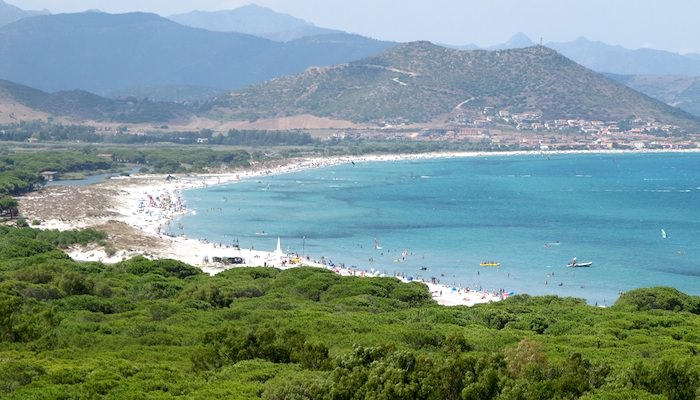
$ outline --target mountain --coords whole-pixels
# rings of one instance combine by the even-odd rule
[[[582,38],[571,42],[549,43],[547,45],[576,62],[596,71],[603,73],[610,78],[639,92],[700,117],[700,55],[692,53],[683,55],[665,51],[650,49],[642,49],[632,50]],[[529,38],[519,33],[506,43],[493,48],[516,48],[527,47]]]
[[[25,18],[0,28],[0,78],[16,82],[50,92],[77,88],[100,94],[141,86],[172,86],[176,85],[199,86],[229,90],[281,76],[300,72],[312,65],[334,65],[376,54],[393,44],[354,35],[344,34],[324,35],[299,39],[285,44],[245,34],[230,32],[214,32],[185,26],[153,14],[142,13],[112,14],[89,12],[86,13],[50,15]]]
[[[462,51],[440,47],[427,42],[414,42],[396,46],[376,56],[334,67],[310,68],[301,74],[279,78],[241,90],[214,100],[207,105],[212,113],[226,113],[229,118],[259,118],[305,114],[359,122],[414,122],[435,121],[465,114],[478,115],[487,107],[514,112],[540,112],[545,119],[621,120],[639,117],[652,117],[659,121],[686,126],[697,126],[698,121],[686,113],[650,98],[577,64],[553,50],[542,46],[498,51]]]
[[[75,120],[104,120],[135,123],[140,122],[151,122],[170,121],[183,117],[189,116],[189,112],[180,104],[156,102],[131,98],[120,100],[115,100],[102,97],[81,90],[63,91],[48,93],[9,81],[0,80],[0,104],[6,107],[0,107],[0,121],[10,122],[4,114],[14,114],[14,110],[21,110],[21,113],[34,115],[34,118],[24,118],[30,120],[40,116],[65,117]]]
[[[8,4],[1,0],[0,1],[0,26],[2,26],[21,19],[24,18],[37,15],[48,14],[47,10],[40,11],[36,11],[24,10],[12,5]]]
[[[700,76],[700,59],[695,55],[682,55],[666,51],[642,48],[642,49],[632,50],[582,38],[579,38],[571,42],[549,42],[547,46],[554,49],[569,58],[595,71],[627,75],[647,75],[651,74],[662,75],[683,75]]]
[[[614,80],[651,97],[700,117],[700,91],[698,84],[700,73],[700,54],[692,53],[682,55],[665,51],[650,49],[632,50],[586,39],[582,37],[570,42],[551,42],[546,45],[583,66],[604,74]],[[532,41],[524,34],[518,33],[505,43],[489,47],[489,49],[505,49],[522,48],[532,46]],[[472,49],[474,45],[468,45],[461,49]]]
[[[183,25],[215,31],[244,33],[277,41],[289,41],[303,37],[316,35],[342,33],[342,31],[320,28],[308,22],[290,15],[276,12],[271,9],[251,4],[232,10],[226,10],[209,12],[203,11],[193,11],[188,13],[173,15],[168,18]]]
[[[605,74],[609,77],[631,88],[675,107],[677,107],[694,115],[700,117],[700,77],[669,75],[627,75]]]
[[[396,46],[375,56],[340,65],[324,67],[311,67],[302,73],[277,78],[199,103],[189,104],[154,101],[145,96],[110,99],[81,90],[47,92],[0,79],[0,121],[54,117],[64,117],[74,120],[91,120],[129,122],[174,122],[188,120],[192,117],[221,121],[246,120],[308,115],[341,122],[382,124],[430,122],[436,126],[443,122],[482,117],[485,107],[517,113],[529,112],[541,115],[544,119],[629,120],[635,118],[653,118],[663,123],[698,128],[698,118],[646,96],[577,64],[551,49],[542,46],[494,51],[462,51],[440,47],[427,42],[415,42]],[[663,83],[677,88],[675,93],[699,91],[700,83],[679,76],[676,81]],[[619,82],[649,90],[639,77],[612,76]],[[299,48],[284,47],[294,53],[309,46],[309,42],[318,41],[318,36],[293,41]],[[287,55],[279,53],[281,63]],[[671,94],[661,91],[660,97]],[[655,83],[652,76],[647,82]]]
[[[622,75],[679,75],[700,76],[700,54],[691,53],[683,55],[667,51],[644,48],[635,50],[590,40],[581,37],[573,41],[567,42],[547,42],[546,46],[553,49],[574,61],[588,68],[598,72]],[[517,33],[506,42],[485,48],[491,50],[499,50],[529,47],[535,45],[529,37],[522,33]],[[472,44],[464,46],[451,46],[460,49],[479,49]]]
[[[489,47],[488,50],[504,50],[509,49],[530,47],[536,45],[529,37],[523,33],[518,32],[507,41],[507,42]]]
[[[202,86],[182,85],[159,85],[157,86],[139,86],[124,88],[108,92],[104,95],[109,98],[125,98],[129,97],[142,98],[146,98],[152,101],[166,102],[185,103],[201,102],[218,95],[226,91],[222,89]]]

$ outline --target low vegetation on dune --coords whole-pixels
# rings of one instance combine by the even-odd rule
[[[193,267],[174,260],[129,259],[113,265],[74,262],[56,247],[81,241],[102,240],[98,233],[43,231],[3,227],[0,236],[0,397],[10,399],[124,398],[155,399],[177,398],[288,399],[543,399],[688,399],[697,398],[700,385],[700,299],[669,288],[642,289],[625,293],[612,308],[596,308],[574,298],[515,296],[501,302],[470,307],[442,307],[433,301],[426,287],[418,283],[404,284],[395,279],[342,277],[321,269],[234,268],[211,277]]]

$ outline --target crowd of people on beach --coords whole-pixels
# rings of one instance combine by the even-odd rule
[[[186,249],[197,256],[182,260],[201,267],[206,271],[214,274],[233,267],[258,266],[274,267],[283,269],[304,266],[324,268],[344,276],[369,277],[381,277],[392,276],[404,282],[420,282],[426,284],[435,300],[446,305],[472,304],[502,300],[506,291],[495,292],[450,286],[439,283],[439,279],[424,280],[404,272],[396,272],[392,275],[381,272],[374,268],[365,269],[354,267],[347,267],[343,264],[336,265],[328,258],[313,259],[309,256],[301,256],[297,254],[288,254],[250,249],[242,249],[235,240],[231,245],[199,239],[198,240],[188,239],[184,236],[174,237],[167,232],[177,216],[184,215],[187,211],[179,190],[166,187],[153,187],[138,198],[136,209],[131,214],[141,221],[140,228],[154,233],[160,237],[167,236],[181,249]],[[405,249],[401,254],[399,260],[405,260],[410,253]],[[176,258],[179,254],[173,254]]]

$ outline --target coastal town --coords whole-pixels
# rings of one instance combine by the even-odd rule
[[[346,130],[334,134],[334,137],[381,140],[408,140],[432,142],[444,142],[468,144],[481,150],[547,151],[552,150],[683,150],[700,148],[700,131],[686,131],[675,125],[661,123],[653,118],[635,118],[629,121],[611,121],[576,119],[545,119],[541,113],[526,112],[522,113],[512,113],[506,110],[495,111],[492,107],[485,107],[481,115],[461,118],[445,126],[435,127],[409,128],[395,121],[387,122],[379,129]]]

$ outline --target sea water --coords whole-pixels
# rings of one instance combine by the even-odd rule
[[[345,266],[415,277],[456,286],[536,295],[551,294],[584,298],[591,304],[612,305],[621,292],[640,287],[671,286],[690,294],[700,295],[700,153],[655,153],[651,154],[578,154],[474,157],[355,163],[258,178],[233,184],[186,191],[183,198],[193,213],[180,219],[171,233],[227,244],[238,243],[241,247],[273,251],[280,236],[283,250]],[[574,256],[580,262],[594,262],[590,268],[566,267]],[[501,267],[480,267],[481,261],[498,261]]]

